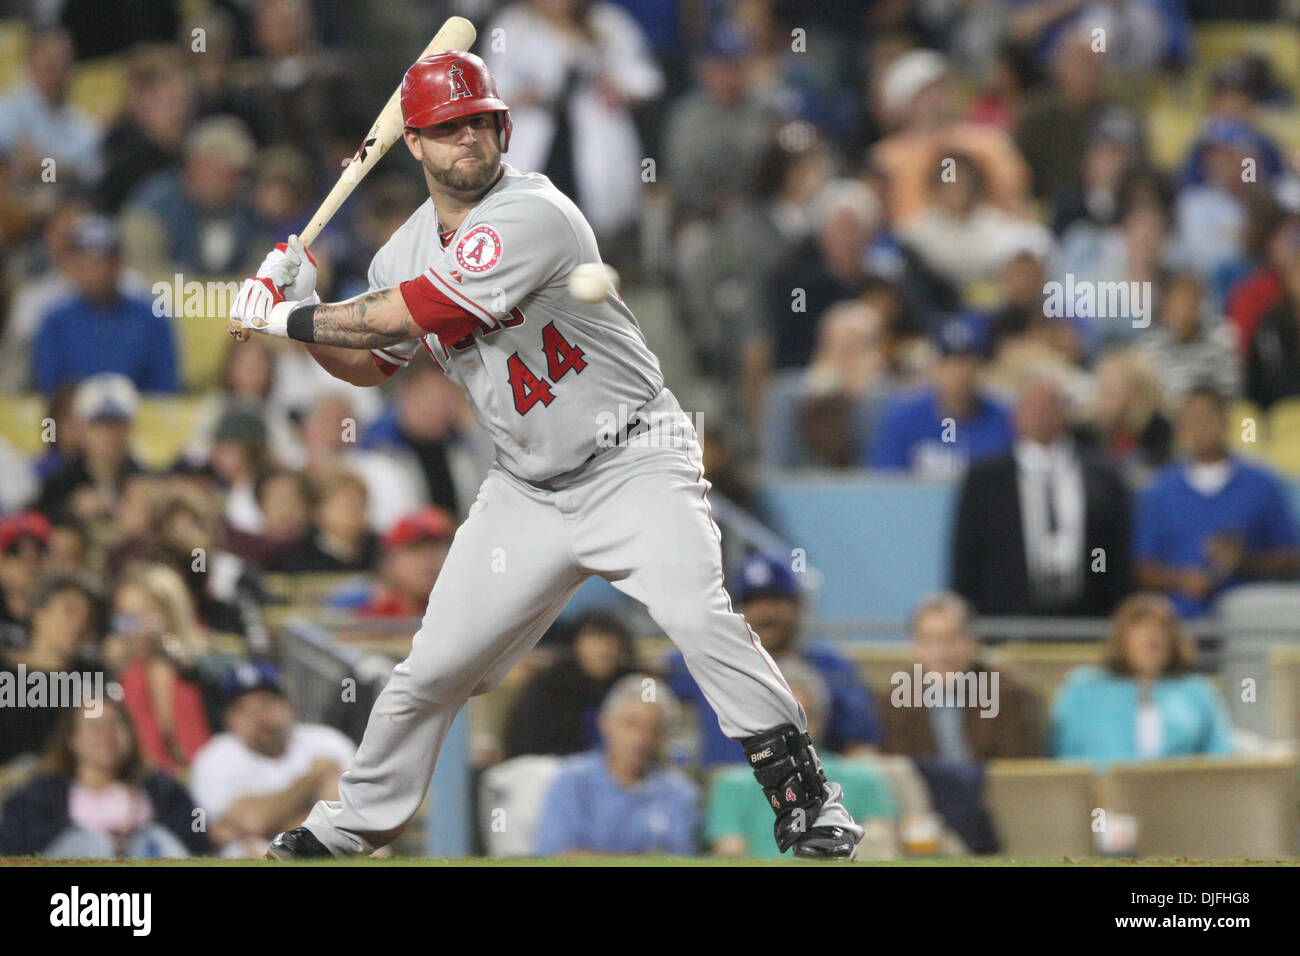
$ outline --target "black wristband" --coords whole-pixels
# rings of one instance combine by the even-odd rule
[[[289,338],[304,342],[311,343],[315,342],[314,331],[314,315],[316,304],[302,306],[293,310],[288,317],[286,324],[286,333]]]

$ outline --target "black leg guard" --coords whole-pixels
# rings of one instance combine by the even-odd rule
[[[777,818],[774,826],[776,841],[781,852],[785,852],[808,832],[821,810],[825,797],[827,780],[808,733],[799,731],[793,724],[786,724],[765,733],[744,739],[741,743],[752,770]]]

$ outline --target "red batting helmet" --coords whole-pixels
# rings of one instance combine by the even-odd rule
[[[507,151],[512,127],[508,106],[499,98],[494,79],[484,62],[471,52],[447,51],[422,58],[410,67],[404,77],[401,88],[401,105],[405,126],[416,128],[428,127],[445,121],[480,112],[496,112],[499,118],[498,128],[502,153]]]

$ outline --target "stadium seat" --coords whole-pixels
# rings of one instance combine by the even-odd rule
[[[1176,169],[1182,162],[1203,120],[1203,114],[1189,103],[1171,102],[1153,103],[1146,111],[1146,121],[1149,139],[1149,150],[1152,160],[1161,168]]]
[[[1300,741],[1300,644],[1287,644],[1270,648],[1268,655],[1268,683],[1266,688],[1268,708],[1274,739],[1295,743]]]
[[[124,101],[126,88],[126,73],[125,60],[120,57],[104,57],[75,64],[71,80],[69,97],[72,104],[103,124],[111,122],[121,110]],[[30,30],[25,22],[18,19],[0,20],[0,93],[24,79],[26,71],[25,59]]]
[[[1009,673],[1023,682],[1048,705],[1067,674],[1079,666],[1100,664],[1104,651],[1104,645],[1097,643],[1075,643],[1009,642],[996,647],[988,655],[990,662],[1006,667]]]
[[[1297,115],[1295,109],[1270,109],[1261,111],[1255,119],[1258,125],[1288,151],[1293,151],[1300,146],[1300,126],[1296,123]]]
[[[471,697],[468,706],[472,750],[477,753],[490,753],[505,757],[504,744],[505,726],[519,693],[537,671],[550,664],[556,658],[553,649],[542,646],[532,648],[521,663],[510,671],[490,692]]]
[[[1208,74],[1231,58],[1246,53],[1261,52],[1267,57],[1278,78],[1293,88],[1300,84],[1300,31],[1279,23],[1260,24],[1256,23],[1216,22],[1201,25],[1193,32],[1197,66]]]
[[[42,440],[42,421],[45,416],[48,403],[42,396],[33,394],[6,394],[4,398],[4,414],[0,416],[0,439],[17,451],[30,456],[38,456],[44,453],[46,446]]]
[[[264,585],[271,596],[301,611],[310,611],[321,607],[325,602],[326,598],[342,587],[364,580],[366,575],[350,572],[316,572],[312,573],[272,573],[264,576]]]
[[[479,806],[483,840],[489,856],[496,857],[534,856],[534,833],[546,792],[560,767],[563,758],[541,755],[529,755],[515,758],[492,767],[483,773],[479,791]],[[500,820],[505,825],[495,825]]]
[[[125,99],[127,70],[124,59],[119,57],[104,57],[77,63],[73,73],[70,90],[70,100],[75,106],[105,125],[112,122],[121,110]]]
[[[910,670],[915,661],[915,651],[908,643],[881,643],[877,642],[853,646],[850,651],[857,665],[859,674],[864,678],[871,690],[887,699],[892,689],[891,676],[897,672]]]
[[[1101,806],[1111,813],[1131,814],[1137,818],[1139,854],[1144,857],[1243,858],[1277,859],[1297,854],[1296,759],[1292,756],[1277,757],[1191,758],[1112,766],[1097,780]]]
[[[171,319],[181,365],[181,377],[186,389],[197,391],[218,385],[226,354],[232,343],[223,317],[185,317]]]
[[[1300,398],[1292,398],[1278,402],[1271,407],[1268,414],[1268,431],[1267,458],[1272,465],[1289,476],[1294,477],[1300,476]]]
[[[998,833],[1002,853],[1009,856],[1034,857],[1067,855],[1077,857],[1093,855],[1093,839],[1090,824],[1096,803],[1093,791],[1093,772],[1089,765],[1050,760],[994,760],[987,763],[984,797]]]
[[[1257,734],[1269,737],[1288,739],[1287,726],[1277,726],[1278,712],[1272,702],[1280,691],[1271,684],[1275,673],[1269,665],[1271,653],[1278,648],[1293,647],[1300,641],[1300,584],[1269,583],[1243,586],[1230,590],[1215,603],[1215,614],[1225,633],[1218,653],[1217,668],[1233,724]],[[1255,697],[1243,699],[1243,681],[1254,681]]]
[[[1232,452],[1246,458],[1263,459],[1267,457],[1269,442],[1269,420],[1253,402],[1243,398],[1235,400],[1229,407],[1227,415],[1229,440]]]
[[[28,29],[25,23],[18,19],[0,20],[0,93],[7,91],[8,87],[21,80],[24,74],[24,57],[27,43]]]
[[[170,467],[185,450],[197,429],[204,405],[203,399],[186,397],[153,397],[142,399],[135,427],[134,451],[141,462],[147,466],[160,469]]]
[[[152,468],[165,468],[171,465],[187,446],[197,426],[203,402],[196,398],[165,396],[150,396],[141,400],[134,436],[133,451],[142,464]],[[46,450],[42,425],[47,409],[47,400],[39,394],[7,395],[4,400],[4,415],[0,417],[0,438],[17,450],[29,455],[40,455]]]

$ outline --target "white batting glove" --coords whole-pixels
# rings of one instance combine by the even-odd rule
[[[278,243],[263,261],[256,274],[260,278],[269,278],[288,300],[305,300],[314,293],[318,273],[317,264],[310,251],[305,248],[298,236],[292,234],[286,243]]]
[[[245,328],[277,337],[287,337],[287,320],[291,312],[300,306],[318,304],[321,299],[313,292],[305,300],[287,300],[269,276],[246,278],[235,298],[230,318],[240,322]]]

